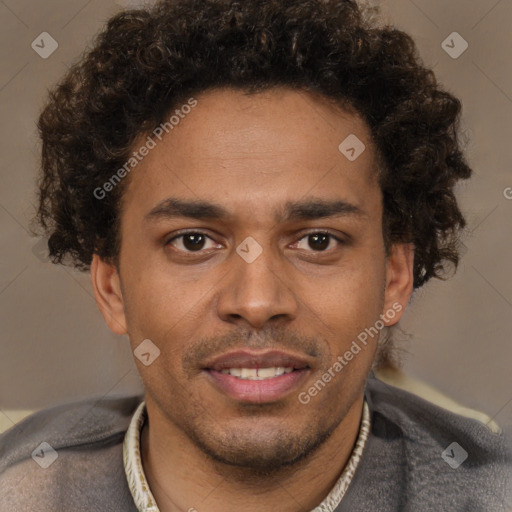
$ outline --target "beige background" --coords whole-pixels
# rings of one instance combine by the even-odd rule
[[[512,425],[511,333],[512,329],[512,201],[505,198],[504,191],[512,185],[512,69],[511,50],[512,2],[508,0],[384,0],[381,4],[386,20],[414,36],[424,61],[433,67],[440,81],[464,102],[464,132],[469,141],[468,158],[475,171],[474,179],[459,189],[459,196],[472,233],[465,243],[467,250],[458,274],[449,282],[431,282],[415,296],[402,324],[411,337],[406,343],[408,354],[405,369],[410,375],[431,384],[466,405],[483,410],[501,425]],[[0,225],[1,241],[0,264],[0,420],[11,425],[19,418],[13,410],[35,409],[92,395],[127,394],[142,391],[127,339],[113,335],[106,328],[93,299],[88,275],[48,263],[38,257],[37,240],[29,236],[28,226],[33,210],[35,177],[39,151],[34,124],[47,91],[88,44],[107,18],[123,5],[136,5],[137,1],[77,0],[0,0],[0,72],[1,148]],[[470,44],[468,50],[455,60],[442,49],[441,43],[455,30]],[[42,32],[49,32],[60,46],[48,59],[42,59],[30,46]]]

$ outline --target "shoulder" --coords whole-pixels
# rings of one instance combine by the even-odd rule
[[[31,510],[34,505],[39,510],[65,509],[84,510],[91,509],[96,501],[110,500],[112,510],[130,510],[122,456],[122,444],[131,419],[137,406],[143,399],[142,395],[118,398],[94,398],[44,409],[26,418],[0,436],[0,512],[11,510]],[[119,506],[116,502],[128,501]]]
[[[512,447],[510,437],[500,432],[496,432],[478,420],[457,414],[404,390],[386,383],[371,375],[367,381],[365,394],[370,410],[371,431],[363,455],[346,500],[346,504],[361,506],[380,499],[383,504],[382,511],[402,510],[447,511],[465,511],[494,512],[508,510],[512,503],[511,489],[512,465]]]
[[[385,425],[394,425],[397,434],[412,441],[442,443],[451,437],[454,441],[458,440],[465,443],[469,447],[480,447],[491,455],[500,454],[503,447],[507,447],[509,439],[489,425],[472,417],[468,417],[449,410],[408,391],[386,383],[372,375],[367,380],[366,395],[373,413],[376,430]]]
[[[119,441],[123,436],[127,429],[132,416],[137,406],[142,400],[142,396],[133,396],[117,398],[92,398],[77,402],[57,406],[41,410],[29,416],[7,431],[0,435],[0,473],[9,466],[31,457],[32,452],[39,444],[44,442],[50,445],[54,450],[71,449],[81,447],[88,448]]]

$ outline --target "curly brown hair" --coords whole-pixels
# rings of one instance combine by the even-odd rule
[[[170,111],[192,95],[214,88],[235,87],[250,94],[280,86],[317,94],[361,115],[369,126],[380,163],[380,184],[383,195],[383,233],[386,249],[399,242],[414,242],[414,289],[420,287],[432,277],[443,278],[448,263],[457,266],[459,260],[458,241],[465,222],[454,195],[456,180],[468,178],[472,173],[464,158],[458,133],[462,102],[440,87],[432,71],[423,65],[411,36],[388,25],[380,26],[353,0],[161,0],[151,8],[124,11],[111,18],[93,44],[53,90],[37,124],[42,141],[42,170],[39,186],[39,205],[36,219],[47,237],[52,262],[62,263],[67,255],[78,269],[88,270],[93,254],[117,264],[120,245],[119,232],[119,208],[126,179],[100,201],[92,191],[103,185],[128,159],[136,140],[162,123]]]

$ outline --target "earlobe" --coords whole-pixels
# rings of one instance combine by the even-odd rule
[[[402,244],[394,244],[391,249],[391,253],[388,258],[386,264],[386,282],[384,308],[383,315],[387,318],[386,311],[393,310],[397,313],[393,314],[393,318],[386,321],[386,325],[390,326],[396,324],[404,313],[413,291],[414,244],[410,243],[404,243]]]
[[[99,256],[94,254],[91,264],[91,279],[96,302],[110,330],[116,334],[123,335],[127,333],[126,322],[123,299],[121,290],[119,274],[115,266],[102,260]]]

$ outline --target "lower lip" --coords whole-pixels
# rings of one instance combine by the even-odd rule
[[[208,375],[212,378],[215,384],[227,395],[231,398],[238,401],[253,403],[260,403],[273,402],[283,398],[295,388],[299,387],[301,381],[305,378],[308,373],[308,369],[301,369],[269,379],[259,380],[240,379],[229,374],[224,374],[218,371],[212,370],[207,370]]]

